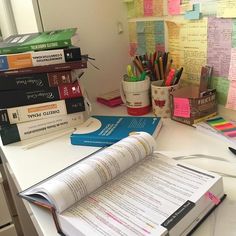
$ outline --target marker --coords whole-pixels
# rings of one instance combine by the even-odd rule
[[[236,149],[232,148],[233,147],[228,147],[229,150],[235,155],[236,155]]]

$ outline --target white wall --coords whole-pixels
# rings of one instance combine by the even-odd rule
[[[16,34],[17,32],[17,31],[13,15],[10,8],[8,0],[0,0],[0,26],[3,38],[4,39],[13,34]]]
[[[35,32],[38,32],[39,30],[37,23],[33,6],[32,0],[9,0],[11,1],[12,9],[14,15],[17,31],[19,34]]]
[[[125,72],[126,66],[129,62],[128,49],[128,36],[126,12],[125,5],[119,0],[39,0],[39,5],[41,13],[44,30],[56,29],[70,27],[79,27],[80,37],[80,46],[83,54],[88,53],[90,57],[95,57],[97,60],[92,62],[101,69],[97,70],[90,65],[83,76],[83,80],[90,97],[94,98],[100,93],[109,91],[113,89],[119,88],[119,84],[122,76]],[[118,34],[117,23],[122,22],[124,29],[124,33]]]

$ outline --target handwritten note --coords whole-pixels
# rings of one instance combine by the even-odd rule
[[[144,0],[144,16],[153,16],[153,0]]]
[[[164,52],[165,50],[165,30],[164,21],[155,21],[154,24],[154,34],[156,49],[157,51],[161,51]]]
[[[137,22],[137,39],[138,47],[137,51],[138,55],[143,55],[145,54],[147,50],[146,49],[146,44],[145,27],[145,22]]]
[[[215,0],[192,0],[190,1],[192,4],[196,4],[198,3],[200,4],[201,14],[204,15],[216,15],[217,9],[217,1]]]
[[[180,0],[168,0],[168,13],[171,15],[179,15],[180,13],[180,2],[181,4]]]
[[[149,53],[153,53],[155,50],[156,45],[155,44],[155,37],[154,33],[155,31],[154,26],[154,22],[152,21],[146,21],[145,24],[145,33],[146,47],[146,51],[149,55]]]
[[[208,39],[207,46],[208,44],[207,55],[207,63],[212,66],[213,66],[213,75],[216,76],[220,76],[227,77],[229,72],[230,59],[231,55],[231,47],[232,39],[231,41],[232,31],[232,20],[230,19],[221,19],[213,17],[209,17],[208,20]]]
[[[235,0],[218,0],[217,11],[217,17],[227,18],[231,18],[236,17],[236,7]]]
[[[227,101],[226,108],[227,108],[231,109],[236,110],[236,81],[231,81],[230,83],[230,87],[229,89]]]
[[[163,3],[165,1],[161,0],[152,0],[154,1],[153,4],[153,15],[156,16],[163,16],[163,6],[164,8]]]
[[[222,77],[212,77],[211,79],[210,88],[215,89],[216,89],[217,96],[217,102],[222,105],[226,105],[228,93],[230,81],[229,82],[228,78]]]
[[[236,48],[232,48],[231,51],[230,67],[229,68],[229,75],[228,79],[231,80],[232,80],[236,81]]]
[[[174,98],[174,116],[179,117],[190,118],[190,108],[189,99],[187,98]]]
[[[236,19],[233,19],[233,24],[232,39],[232,47],[235,48],[236,48]]]

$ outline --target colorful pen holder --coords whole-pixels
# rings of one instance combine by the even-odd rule
[[[120,88],[122,101],[126,105],[128,114],[131,115],[136,116],[143,115],[149,113],[151,109],[150,94],[150,79],[147,75],[144,80],[136,81],[126,81],[123,77]]]

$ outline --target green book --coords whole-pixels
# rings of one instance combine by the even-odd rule
[[[51,49],[62,48],[67,48],[71,46],[77,46],[78,44],[79,39],[78,35],[77,28],[69,28],[67,29],[63,29],[43,32],[23,34],[14,35],[10,36],[0,43],[0,54],[6,54],[19,53],[29,51],[38,51]]]

